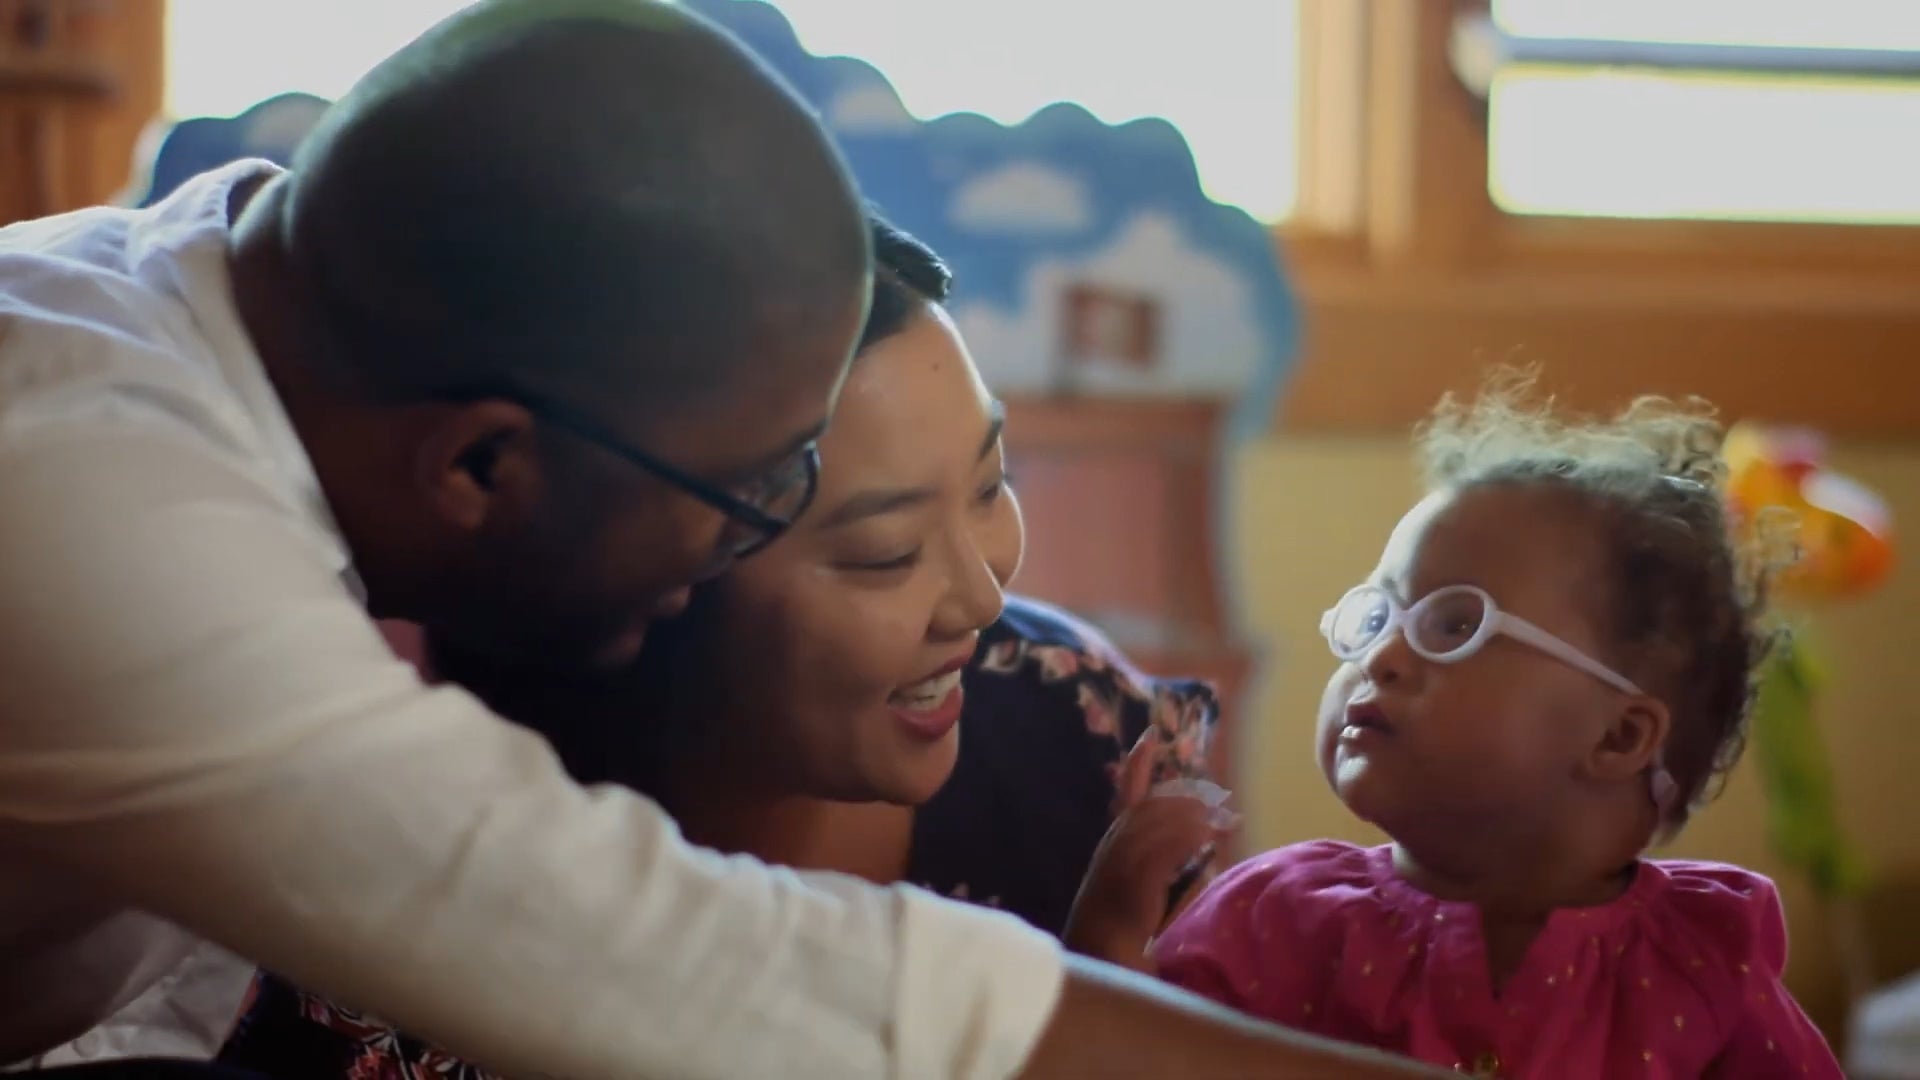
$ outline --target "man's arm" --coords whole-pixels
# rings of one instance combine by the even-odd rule
[[[1070,957],[1064,993],[1022,1076],[1022,1080],[1082,1080],[1086,1077],[1200,1080],[1334,1080],[1409,1080],[1446,1077],[1453,1074],[1373,1051],[1286,1030],[1242,1016],[1144,976],[1080,957]]]
[[[803,876],[690,848],[656,806],[625,791],[574,786],[541,739],[494,717],[460,690],[424,688],[337,582],[323,540],[246,470],[223,464],[185,430],[173,438],[142,429],[43,435],[0,452],[0,852],[80,871],[124,902],[160,913],[294,979],[505,1072],[576,1077],[998,1078],[1120,1076],[1391,1076],[1419,1074],[1219,1013],[1185,995],[1077,964],[1062,996],[1058,947],[1009,917],[829,875]]]
[[[264,483],[185,428],[98,423],[14,439],[0,450],[0,862],[56,865],[314,988],[503,1071],[574,1077],[995,1077],[1018,1068],[1059,992],[1060,962],[1054,943],[1004,917],[832,876],[809,878],[690,848],[656,806],[623,790],[584,790],[568,780],[544,741],[491,715],[461,690],[424,688],[339,583],[326,539]]]

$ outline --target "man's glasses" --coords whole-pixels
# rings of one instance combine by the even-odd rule
[[[521,404],[540,420],[591,443],[635,465],[722,513],[727,519],[718,546],[718,555],[732,559],[743,558],[761,550],[788,530],[813,501],[818,489],[820,462],[817,442],[809,439],[778,464],[732,492],[716,486],[626,442],[589,417],[557,402],[521,393],[497,395]]]

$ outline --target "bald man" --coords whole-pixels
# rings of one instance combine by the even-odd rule
[[[651,620],[678,611],[691,585],[775,538],[813,496],[816,452],[864,313],[869,265],[862,214],[842,165],[800,103],[736,44],[690,16],[651,0],[495,0],[456,16],[380,67],[333,109],[288,174],[247,162],[196,179],[151,211],[91,210],[0,230],[0,1061],[32,1059],[93,1030],[99,1053],[139,1052],[159,1016],[238,1003],[186,993],[189,976],[212,976],[206,940],[504,1072],[577,1077],[867,1077],[1408,1075],[1402,1068],[1234,1020],[1095,964],[1079,964],[1015,920],[913,892],[783,872],[689,848],[651,802],[570,784],[547,746],[454,689],[429,689],[388,652],[369,617],[410,618],[481,652],[564,668],[631,661]]]

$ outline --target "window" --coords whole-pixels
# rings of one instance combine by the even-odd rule
[[[1108,122],[1161,115],[1183,130],[1193,149],[1202,181],[1212,195],[1270,221],[1287,217],[1296,195],[1297,95],[1297,0],[1187,0],[1182,4],[1115,5],[1108,0],[975,0],[963,4],[913,0],[779,0],[804,44],[815,53],[854,55],[873,63],[894,82],[908,108],[923,118],[964,110],[1015,123],[1053,100],[1077,101]],[[276,93],[295,89],[334,98],[381,58],[461,5],[464,0],[173,0],[168,25],[169,113],[178,116],[231,114]],[[236,42],[285,41],[285,48],[235,47]]]
[[[1920,152],[1905,133],[1920,129],[1920,25],[1908,0],[1608,0],[1494,0],[1491,19],[1467,20],[1456,33],[1455,55],[1488,96],[1488,188],[1499,208],[1516,214],[1899,224],[1920,224]]]

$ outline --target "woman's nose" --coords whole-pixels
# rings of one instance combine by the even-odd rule
[[[933,615],[932,632],[938,638],[955,638],[976,632],[993,623],[1004,609],[1004,592],[1000,581],[985,558],[968,542],[956,547],[955,567],[949,588]]]

